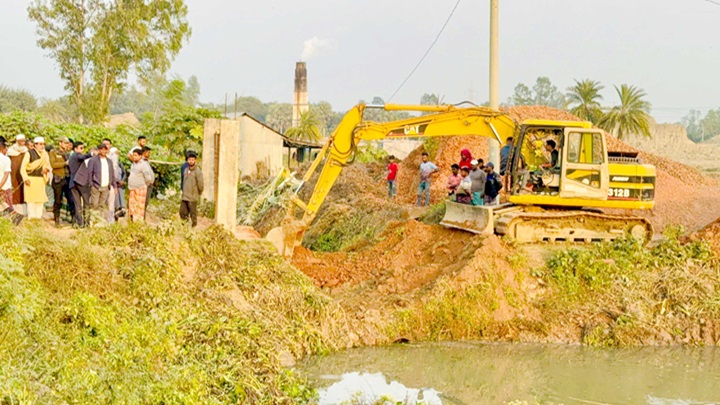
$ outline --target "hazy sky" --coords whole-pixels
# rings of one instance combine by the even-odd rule
[[[330,101],[336,110],[346,110],[361,99],[369,101],[376,95],[388,99],[426,50],[455,4],[455,0],[261,0],[187,0],[193,35],[173,64],[171,72],[186,78],[196,74],[202,87],[201,100],[220,102],[226,93],[258,97],[264,101],[292,101],[294,63],[301,58],[305,41],[316,38],[317,52],[308,58],[309,101]],[[519,81],[532,84],[537,76],[548,76],[561,90],[573,84],[573,79],[592,78],[607,86],[603,93],[606,105],[617,102],[612,84],[629,83],[645,89],[658,121],[677,121],[690,109],[720,108],[720,5],[704,0],[500,0],[500,100],[505,101]],[[449,103],[468,99],[480,103],[488,99],[488,22],[489,0],[461,0],[457,11],[430,55],[392,101],[402,103],[417,103],[424,92],[437,92]],[[55,64],[36,45],[34,26],[26,17],[27,0],[0,0],[0,83],[28,89],[40,97],[57,97],[64,92]]]

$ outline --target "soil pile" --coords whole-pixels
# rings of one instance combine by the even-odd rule
[[[500,110],[507,114],[517,122],[520,122],[531,119],[541,119],[567,121],[582,121],[580,118],[564,110],[561,110],[545,106],[515,106],[511,107],[501,107]]]
[[[342,285],[352,286],[367,281],[372,283],[375,291],[381,294],[407,293],[424,286],[433,281],[440,275],[450,271],[461,269],[480,245],[481,237],[463,232],[457,232],[443,227],[426,225],[416,221],[409,221],[405,223],[394,222],[379,236],[380,242],[354,252],[316,253],[306,249],[297,249],[293,261],[294,265],[313,279],[317,286],[332,288]]]
[[[669,225],[682,225],[690,231],[695,231],[720,216],[720,188],[717,180],[707,176],[695,169],[669,159],[639,150],[619,140],[611,135],[605,135],[609,151],[622,151],[639,152],[638,156],[643,163],[655,165],[657,176],[655,198],[656,204],[654,209],[647,211],[637,211],[633,214],[646,217],[652,222],[658,232]]]
[[[691,235],[690,239],[700,239],[705,241],[709,243],[712,249],[720,256],[720,217],[718,219],[702,228],[702,229],[692,235]]]
[[[682,225],[691,231],[697,230],[720,215],[720,189],[718,181],[688,166],[660,156],[641,151],[619,140],[612,135],[606,134],[608,149],[614,151],[639,152],[640,159],[645,163],[655,165],[657,173],[656,192],[655,196],[656,206],[652,211],[637,211],[633,214],[643,216],[649,219],[658,231],[669,225],[675,224]],[[459,162],[461,149],[467,148],[471,150],[473,157],[487,159],[488,152],[487,138],[481,137],[467,136],[463,137],[442,137],[432,139],[412,152],[401,164],[398,176],[398,202],[413,204],[417,202],[417,189],[419,182],[419,167],[422,152],[427,150],[432,160],[440,167],[440,172],[434,176],[431,187],[432,203],[442,202],[446,194],[445,187],[450,170],[450,164]],[[502,108],[510,117],[519,122],[529,119],[543,119],[573,121],[580,119],[565,111],[542,106],[519,106]]]

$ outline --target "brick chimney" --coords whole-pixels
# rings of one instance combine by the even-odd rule
[[[306,62],[301,61],[296,63],[294,89],[292,121],[292,126],[295,127],[299,125],[301,115],[309,110],[308,102],[307,81],[307,75]]]

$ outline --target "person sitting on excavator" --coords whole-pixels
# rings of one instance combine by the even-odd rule
[[[550,153],[550,161],[541,165],[542,168],[551,169],[554,171],[559,169],[559,152],[556,148],[557,144],[554,140],[551,139],[546,141],[545,150]]]
[[[539,169],[532,173],[532,179],[530,180],[531,186],[530,190],[535,191],[547,185],[543,183],[542,177],[543,175],[543,169],[555,173],[559,173],[560,169],[559,151],[557,149],[557,145],[555,141],[549,138],[545,143],[545,149],[550,155],[550,160],[547,162],[539,165]]]

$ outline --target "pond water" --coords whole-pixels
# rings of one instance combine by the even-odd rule
[[[327,356],[312,358],[299,365],[300,371],[319,388],[320,404],[370,404],[383,396],[407,404],[501,404],[522,401],[532,404],[627,404],[672,405],[720,404],[720,348],[657,348],[601,349],[572,346],[464,343],[415,344],[353,349]]]

